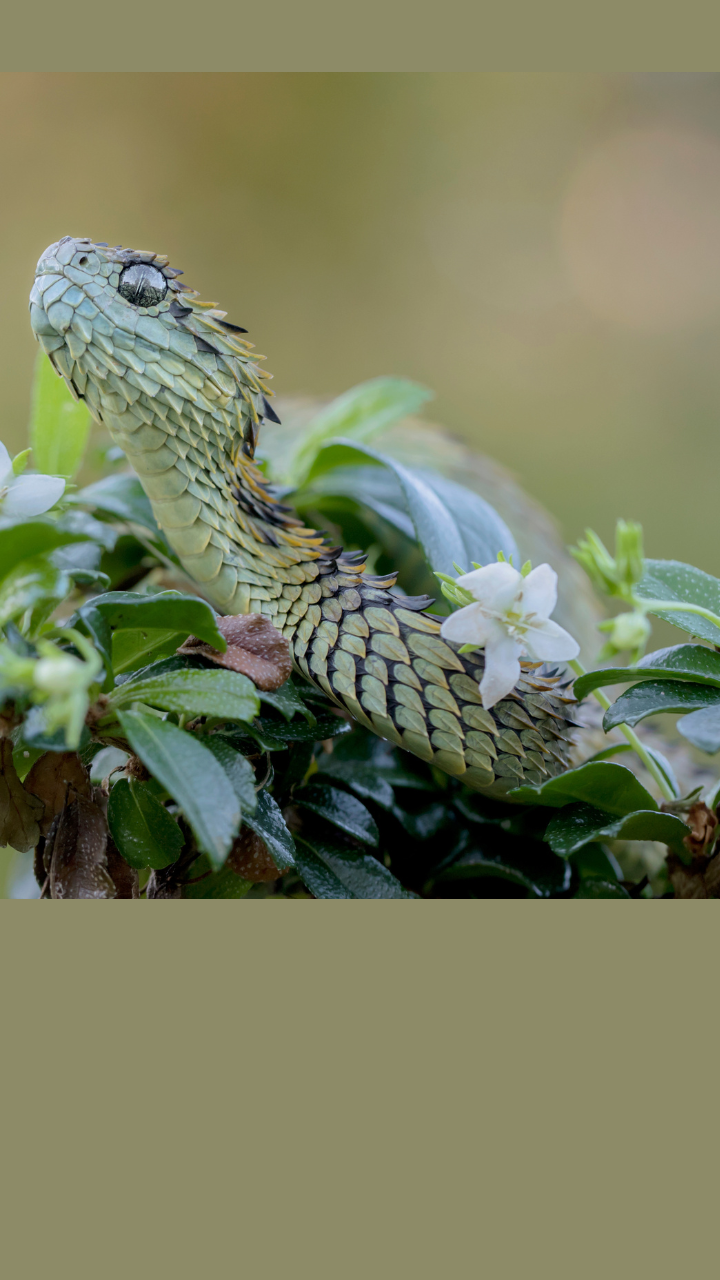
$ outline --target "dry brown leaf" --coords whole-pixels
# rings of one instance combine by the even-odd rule
[[[53,899],[111,899],[117,896],[116,887],[109,873],[107,856],[108,834],[107,822],[101,808],[85,796],[79,795],[59,813],[53,822],[46,844],[46,863],[49,867],[50,895]]]
[[[282,873],[278,868],[264,841],[248,827],[244,827],[236,839],[228,856],[227,865],[241,878],[256,883],[270,882],[278,879]]]
[[[39,820],[43,812],[42,802],[26,791],[17,774],[13,761],[13,744],[9,738],[3,737],[0,741],[0,847],[9,846],[19,852],[27,852],[36,845],[40,837]]]
[[[41,834],[47,835],[53,820],[66,804],[78,795],[91,799],[91,788],[88,774],[77,753],[65,752],[47,752],[34,763],[24,782],[25,789],[39,799],[44,806],[40,820]]]
[[[291,676],[292,662],[288,642],[268,619],[259,614],[253,614],[221,617],[217,619],[218,629],[227,641],[227,652],[222,653],[194,636],[190,636],[176,652],[184,655],[205,657],[219,665],[246,675],[262,690],[271,691],[280,687]]]
[[[699,801],[692,804],[685,819],[690,828],[690,833],[683,839],[683,843],[694,858],[703,854],[713,837],[717,823],[717,819],[714,813],[704,802]]]

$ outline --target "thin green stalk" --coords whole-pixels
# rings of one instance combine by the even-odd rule
[[[672,801],[676,798],[668,782],[657,764],[649,754],[636,734],[628,725],[623,723],[617,726],[623,734],[655,781],[665,799]],[[605,711],[611,706],[611,702],[601,690],[594,690],[593,695]],[[577,660],[571,660],[568,664],[579,677],[587,673],[582,663]]]
[[[646,612],[653,610],[659,612],[675,611],[702,616],[720,629],[720,616],[701,606],[688,603],[657,600],[649,600],[638,596],[635,600],[636,606]]]

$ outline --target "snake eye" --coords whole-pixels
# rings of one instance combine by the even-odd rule
[[[148,264],[134,263],[125,268],[121,273],[118,289],[121,296],[132,305],[140,307],[151,307],[163,301],[168,287],[166,278],[158,269]]]

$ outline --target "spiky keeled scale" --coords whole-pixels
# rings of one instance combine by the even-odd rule
[[[67,237],[48,249],[39,262],[30,302],[32,328],[74,396],[84,398],[94,417],[108,428],[140,478],[161,528],[184,566],[219,611],[228,614],[263,612],[290,641],[296,668],[368,728],[477,789],[504,792],[524,781],[539,781],[566,766],[572,700],[558,682],[527,663],[515,692],[489,712],[482,708],[478,689],[483,657],[463,655],[440,637],[440,621],[422,610],[426,603],[391,594],[396,576],[369,577],[362,555],[327,549],[323,536],[305,527],[277,501],[253,459],[259,426],[268,413],[266,380],[249,343],[223,324],[225,313],[179,284],[165,257]],[[122,269],[134,262],[150,263],[166,277],[167,295],[157,306],[142,309],[126,301],[117,291]]]

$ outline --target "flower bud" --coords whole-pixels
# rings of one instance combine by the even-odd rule
[[[625,651],[634,651],[643,650],[649,638],[651,631],[651,626],[646,616],[638,611],[623,613],[601,625],[599,629],[608,632],[608,639],[603,651],[605,657]]]

